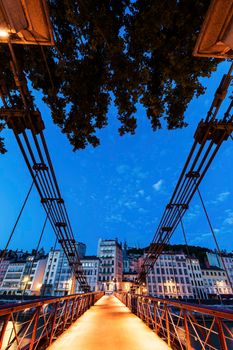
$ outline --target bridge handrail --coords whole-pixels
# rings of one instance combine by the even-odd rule
[[[85,296],[94,295],[92,296],[97,296],[101,293],[99,292],[92,292],[88,293],[72,294],[70,295],[57,297],[57,296],[46,298],[35,299],[32,301],[25,301],[18,303],[20,304],[11,303],[0,306],[0,317],[6,315],[10,314],[9,313],[21,311],[30,308],[32,308],[50,304],[50,303],[54,303],[64,301],[71,299],[83,298]]]
[[[159,298],[155,297],[142,295],[139,294],[127,293],[135,296],[153,301],[160,302],[164,304],[181,308],[185,310],[202,313],[202,314],[209,315],[214,315],[220,318],[229,319],[227,320],[233,321],[233,311],[229,310],[226,310],[220,307],[219,306],[216,310],[216,307],[203,305],[194,303],[190,303],[183,301]]]
[[[14,304],[10,303],[0,307],[0,350],[6,350],[16,349],[21,350],[34,350],[44,348],[46,348],[75,321],[99,299],[103,296],[104,292],[94,292],[88,293],[76,294],[58,297],[52,297],[22,302],[19,304]]]
[[[197,349],[224,350],[233,349],[233,333],[232,331],[233,311],[209,306],[190,303],[176,300],[166,299],[143,295],[126,292],[115,292],[115,296],[120,300],[135,314],[167,342],[172,349],[190,350]]]

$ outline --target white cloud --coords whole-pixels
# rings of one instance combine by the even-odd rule
[[[148,211],[146,210],[145,209],[140,207],[138,210],[139,213],[146,213]]]
[[[226,199],[230,194],[231,193],[227,191],[225,192],[220,193],[217,197],[217,201],[222,202],[226,200]]]
[[[127,165],[123,164],[119,165],[116,169],[117,173],[120,175],[125,174],[129,169],[129,167]]]
[[[202,239],[203,238],[211,236],[213,234],[210,232],[206,233],[201,234]]]
[[[224,224],[231,225],[233,225],[233,211],[232,211],[228,209],[227,211],[226,209],[227,214],[227,218],[224,220]]]
[[[151,202],[151,196],[147,195],[149,196],[145,197],[145,200],[149,202],[150,200]]]
[[[154,186],[152,186],[155,191],[160,191],[161,188],[164,181],[161,179],[154,184],[152,185]]]
[[[145,193],[144,190],[139,190],[138,193],[139,194],[142,196],[144,196]]]
[[[124,206],[128,208],[128,209],[132,209],[136,207],[137,205],[138,204],[134,201],[128,201],[124,203]]]

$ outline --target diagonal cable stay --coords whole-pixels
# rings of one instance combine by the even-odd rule
[[[3,105],[0,109],[0,118],[5,120],[8,126],[13,132],[36,188],[47,217],[64,252],[68,260],[70,266],[80,286],[83,291],[88,291],[89,287],[81,265],[76,243],[64,200],[62,197],[49,152],[43,130],[45,128],[40,111],[34,105],[32,97],[28,90],[27,81],[23,71],[19,68],[13,46],[10,42],[8,44],[12,58],[11,62],[11,68],[14,78],[15,84],[18,90],[18,96],[20,99],[20,104],[16,103],[7,89],[7,84],[4,79],[0,79],[0,95]]]
[[[207,172],[212,162],[224,141],[230,137],[233,130],[233,116],[232,112],[233,102],[231,98],[222,118],[218,117],[219,112],[226,95],[232,79],[233,63],[227,74],[224,74],[215,94],[213,101],[205,119],[200,121],[194,135],[194,141],[189,154],[170,200],[165,209],[147,253],[144,259],[139,277],[139,283],[144,282],[147,275],[175,231],[185,213],[188,209],[190,203],[200,184]]]

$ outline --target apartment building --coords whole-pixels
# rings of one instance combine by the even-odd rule
[[[0,263],[0,286],[3,280],[7,270],[10,263],[10,260],[1,260]]]
[[[219,254],[215,253],[212,253],[208,252],[207,255],[207,265],[210,267],[218,267],[224,270],[226,269],[226,271],[229,277],[231,286],[233,286],[233,259],[232,254],[225,255],[223,254],[220,258]]]
[[[190,275],[188,268],[188,262],[184,253],[163,252],[159,257],[155,264],[153,268],[150,272],[147,278],[147,293],[151,295],[164,298],[178,298],[185,299],[194,297],[192,281]]]
[[[25,294],[32,295],[40,295],[40,291],[42,284],[46,266],[47,260],[47,258],[43,258],[36,260],[34,256],[28,256],[26,260],[25,267],[22,278],[21,284],[21,288],[24,292]]]
[[[0,290],[2,294],[15,294],[23,290],[22,286],[22,282],[26,265],[26,262],[10,262],[8,266],[5,274],[0,287]]]
[[[211,267],[202,269],[202,277],[204,282],[204,286],[206,293],[208,296],[208,298],[221,297],[221,295],[223,295],[232,294],[232,290],[228,280],[226,272],[222,269],[216,266],[215,267]]]
[[[96,256],[85,256],[82,260],[81,258],[81,262],[83,269],[84,275],[86,278],[87,282],[90,287],[90,291],[97,291],[100,289],[99,282],[99,281],[100,259]],[[76,291],[79,292],[81,291],[80,288],[79,284],[77,283]]]
[[[207,297],[206,289],[205,289],[202,272],[199,260],[193,257],[186,257],[186,263],[191,283],[192,284],[193,296],[196,299],[206,299]]]
[[[65,255],[63,251],[59,249],[55,250],[51,250],[49,253],[44,275],[42,288],[40,293],[43,295],[50,295],[61,296],[70,294],[75,293],[76,287],[76,281],[74,277],[70,266],[68,260]],[[86,245],[78,241],[76,245],[80,257],[83,258],[85,257],[86,249]]]
[[[128,247],[126,242],[125,241],[123,248],[123,272],[126,273],[139,273],[142,262],[142,260],[141,258],[143,254],[143,249],[131,248]]]
[[[72,289],[73,285],[73,278],[70,266],[68,261],[63,251],[59,250],[51,250],[49,253],[44,275],[42,288],[41,293],[43,295],[53,295],[60,296],[64,295],[71,294]]]
[[[100,285],[101,290],[108,291],[113,291],[119,289],[120,282],[122,281],[123,264],[122,247],[120,243],[116,240],[106,240],[100,239],[98,243],[98,257],[100,258],[100,262],[99,279],[101,286]]]

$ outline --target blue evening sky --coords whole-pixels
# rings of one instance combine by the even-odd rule
[[[205,117],[214,93],[223,73],[227,71],[230,64],[226,62],[219,65],[217,72],[209,79],[204,79],[204,84],[207,88],[206,94],[192,101],[186,113],[189,125],[186,129],[171,131],[165,130],[153,131],[142,107],[137,108],[138,127],[136,135],[120,137],[117,130],[119,125],[114,108],[109,111],[109,126],[99,132],[101,144],[96,150],[91,147],[74,153],[64,134],[52,122],[49,110],[41,101],[39,92],[35,92],[37,103],[42,113],[46,126],[45,134],[63,197],[66,203],[76,239],[87,244],[88,254],[96,254],[98,238],[117,238],[121,241],[127,240],[130,246],[146,246],[151,241],[165,206],[168,202],[192,144],[194,132],[200,119]],[[231,156],[233,152],[233,143],[229,139],[221,148],[201,186],[201,190],[221,247],[229,251],[233,249],[232,233],[233,229],[233,183],[232,179],[233,167]],[[1,213],[0,230],[2,238],[0,248],[3,248],[9,235],[31,182],[28,170],[25,165],[11,130],[5,130],[2,134],[6,139],[7,154],[0,156],[0,209]],[[10,245],[12,249],[30,249],[36,246],[45,216],[40,204],[39,197],[34,189]],[[184,219],[189,244],[211,247],[215,247],[198,198],[194,199]],[[53,232],[48,223],[42,245],[47,251],[53,244],[55,239]],[[172,238],[172,243],[183,243],[181,231],[179,227]]]

